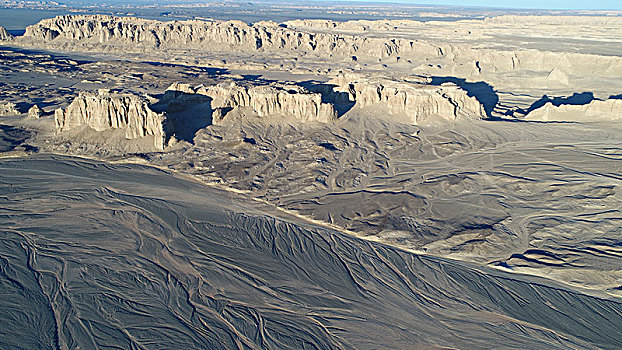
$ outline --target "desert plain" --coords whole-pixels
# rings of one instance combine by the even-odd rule
[[[484,348],[621,348],[622,339],[622,15],[616,11],[582,13],[433,8],[296,6],[277,12],[249,4],[224,13],[195,9],[155,16],[151,8],[137,8],[135,13],[69,13],[44,18],[20,31],[0,29],[0,287],[0,344],[5,349],[150,348],[329,349]]]

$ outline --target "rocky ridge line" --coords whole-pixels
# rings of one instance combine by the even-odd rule
[[[356,74],[342,74],[327,83],[337,86],[333,91],[347,93],[350,100],[355,102],[357,107],[364,107],[376,105],[384,105],[390,114],[397,116],[406,116],[412,125],[420,125],[439,120],[472,119],[481,119],[486,117],[483,106],[475,97],[469,96],[466,91],[454,84],[448,83],[441,86],[434,86],[427,84],[428,80],[422,79],[418,81],[396,80],[379,77],[374,78],[361,76]]]
[[[297,58],[313,57],[334,62],[348,63],[409,62],[416,68],[415,64],[441,58],[448,60],[457,74],[479,74],[483,72],[507,72],[523,69],[549,72],[556,68],[566,71],[589,71],[618,76],[622,69],[622,57],[574,53],[545,52],[536,50],[503,51],[447,43],[437,44],[415,38],[391,37],[378,37],[368,34],[365,26],[355,22],[337,25],[357,29],[342,33],[326,30],[334,21],[293,21],[280,24],[264,21],[249,25],[240,21],[177,21],[165,22],[128,17],[118,17],[103,15],[66,15],[44,20],[27,28],[24,36],[19,38],[19,43],[26,45],[48,45],[54,41],[54,47],[71,50],[99,52],[103,51],[145,53],[154,53],[154,48],[188,54],[188,50],[226,55],[233,53],[266,54],[268,58],[280,57]],[[373,23],[374,28],[383,23]],[[417,22],[409,21],[410,26]]]
[[[428,85],[427,80],[422,78],[418,81],[397,81],[386,78],[373,78],[361,75],[349,74],[339,76],[324,84],[311,85],[308,89],[295,85],[275,84],[263,86],[244,86],[234,82],[215,85],[194,87],[183,83],[174,83],[167,90],[165,98],[170,100],[179,98],[181,94],[209,96],[212,100],[211,104],[213,111],[213,124],[219,124],[226,121],[230,111],[243,107],[249,107],[259,116],[280,115],[300,122],[317,121],[326,123],[337,119],[339,106],[347,105],[351,107],[364,108],[368,107],[379,108],[383,118],[395,118],[413,125],[427,124],[445,120],[470,119],[481,119],[486,117],[484,109],[480,102],[458,86],[450,83],[439,86]]]

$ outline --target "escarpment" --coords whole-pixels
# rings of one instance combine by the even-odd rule
[[[480,119],[486,117],[482,104],[475,98],[468,95],[467,91],[451,83],[435,86],[427,84],[426,79],[421,78],[417,81],[402,80],[398,81],[385,78],[379,78],[363,77],[355,75],[340,75],[329,82],[328,86],[333,86],[333,96],[339,96],[342,100],[347,93],[347,99],[355,102],[355,106],[360,107],[381,106],[390,114],[401,117],[407,117],[410,124],[425,124],[440,120],[473,119]]]
[[[285,52],[294,50],[298,54],[314,53],[320,55],[352,56],[357,54],[379,58],[395,53],[415,50],[415,42],[403,39],[386,41],[382,38],[372,38],[348,35],[300,31],[282,26],[272,22],[261,22],[251,25],[238,21],[184,21],[164,22],[134,18],[123,18],[101,15],[90,16],[80,15],[66,15],[44,20],[27,28],[24,36],[40,41],[46,42],[63,40],[67,42],[81,42],[85,44],[113,44],[126,46],[129,44],[148,47],[195,49],[226,52],[271,51]]]
[[[602,121],[622,120],[622,99],[609,99],[607,100],[594,100],[586,104],[580,105],[564,104],[560,105],[556,105],[551,102],[547,103],[543,106],[534,110],[527,115],[524,119],[538,121],[575,121],[579,122]]]
[[[82,93],[74,99],[72,103],[64,109],[55,110],[55,123],[57,133],[73,130],[85,125],[98,132],[109,130],[123,130],[126,139],[135,139],[153,136],[153,146],[158,149],[163,149],[166,137],[164,124],[165,120],[164,114],[157,113],[150,109],[146,100],[134,95],[118,94],[101,91],[97,93]]]
[[[210,98],[213,111],[213,123],[218,124],[232,117],[245,108],[250,109],[250,113],[260,117],[273,116],[280,116],[288,120],[303,122],[313,121],[328,122],[337,119],[340,110],[343,114],[353,107],[373,109],[383,118],[395,118],[410,124],[428,124],[436,121],[464,119],[480,119],[486,116],[483,106],[476,98],[469,96],[466,91],[453,84],[445,84],[441,86],[431,86],[424,77],[417,81],[396,81],[386,78],[373,78],[355,75],[341,75],[325,84],[312,84],[308,88],[295,85],[278,84],[264,85],[243,85],[233,82],[214,85],[193,87],[187,84],[175,83],[166,90],[165,99],[171,100],[183,96],[202,95]]]
[[[229,83],[223,83],[211,86],[201,86],[193,88],[186,84],[174,84],[167,90],[168,98],[173,98],[180,93],[204,95],[212,99],[211,106],[214,111],[213,116],[213,123],[218,124],[224,121],[230,113],[243,108],[248,108],[259,117],[278,116],[291,120],[301,122],[317,121],[327,123],[337,118],[337,112],[332,104],[322,102],[322,95],[318,93],[313,93],[302,87],[294,85],[270,85],[264,86],[242,85],[233,82]]]
[[[339,23],[328,21],[292,21],[279,24],[272,22],[258,22],[250,25],[240,21],[193,20],[165,22],[128,17],[118,17],[103,15],[66,15],[44,20],[27,28],[24,36],[19,38],[19,42],[28,45],[32,44],[79,51],[153,53],[155,49],[171,52],[197,60],[197,53],[227,57],[226,61],[241,59],[232,57],[230,53],[258,55],[265,60],[277,58],[282,65],[282,59],[319,59],[348,65],[395,64],[408,65],[421,71],[434,70],[440,60],[456,74],[467,75],[532,70],[547,74],[556,68],[565,71],[586,72],[619,76],[622,69],[622,58],[615,56],[527,49],[500,49],[494,46],[481,46],[459,40],[449,41],[422,39],[415,34],[424,24],[414,21],[354,21]]]

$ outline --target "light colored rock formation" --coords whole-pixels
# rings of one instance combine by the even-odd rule
[[[440,120],[471,119],[480,119],[486,116],[483,106],[476,98],[469,96],[466,91],[455,85],[450,83],[439,86],[434,86],[423,83],[422,78],[417,81],[398,81],[382,78],[361,77],[356,75],[340,75],[328,83],[336,85],[335,92],[344,92],[349,95],[348,99],[355,102],[357,107],[384,106],[389,113],[398,116],[406,116],[411,124],[425,124]]]
[[[124,130],[126,139],[135,139],[153,135],[154,141],[153,146],[159,149],[163,149],[166,136],[164,125],[165,118],[164,114],[156,113],[150,109],[146,100],[134,95],[112,94],[101,89],[98,94],[88,93],[82,93],[65,109],[59,109],[55,111],[55,125],[58,133],[74,129],[86,124],[96,131],[101,131],[115,129]]]
[[[236,108],[245,107],[251,108],[259,117],[278,116],[301,122],[317,121],[326,123],[336,119],[337,114],[332,104],[322,102],[322,95],[318,93],[313,93],[302,87],[294,85],[245,86],[231,82],[206,87],[202,86],[194,88],[186,84],[174,84],[167,90],[170,96],[176,92],[205,95],[212,99],[211,105],[215,112],[213,119],[214,124],[221,123],[226,116],[228,111]]]
[[[272,22],[262,22],[250,25],[240,21],[182,21],[164,22],[134,18],[124,18],[100,15],[93,16],[75,15],[67,15],[44,20],[32,26],[27,27],[24,37],[35,39],[44,42],[51,41],[90,44],[111,44],[125,46],[131,45],[134,49],[159,47],[165,49],[196,49],[227,52],[265,52],[276,51],[283,53],[294,51],[298,55],[315,54],[321,56],[333,56],[350,57],[355,54],[365,57],[382,58],[393,54],[427,50],[431,55],[439,52],[432,46],[411,40],[378,38],[326,33],[316,33],[287,28],[287,25],[279,26]]]
[[[622,99],[610,99],[606,100],[596,100],[584,105],[569,105],[571,104],[556,106],[550,102],[539,108],[534,110],[527,115],[524,119],[539,121],[579,121],[583,122],[598,121],[603,121],[622,120]]]
[[[443,50],[437,46],[414,39],[374,37],[348,33],[342,34],[291,28],[286,24],[279,25],[273,22],[260,22],[250,25],[240,21],[180,21],[164,22],[127,17],[71,15],[67,15],[43,20],[32,26],[27,27],[23,39],[39,44],[54,41],[55,47],[85,51],[96,51],[153,52],[154,47],[163,50],[195,50],[214,54],[249,53],[275,53],[279,56],[327,58],[334,62],[339,61],[350,62],[354,57],[375,62],[386,57],[409,56],[434,57],[443,56]],[[327,26],[333,22],[325,21]]]
[[[536,49],[518,49],[487,45],[474,45],[464,40],[471,40],[471,32],[463,29],[472,27],[482,32],[497,28],[500,24],[494,20],[452,22],[456,31],[441,24],[426,24],[414,21],[354,21],[341,23],[319,20],[292,21],[279,24],[272,22],[259,22],[249,25],[240,21],[180,21],[164,22],[127,17],[117,17],[101,15],[67,15],[44,20],[27,28],[24,36],[19,39],[34,44],[54,42],[54,47],[85,51],[115,51],[120,52],[153,53],[154,48],[188,54],[188,50],[226,55],[246,53],[261,54],[264,59],[277,57],[302,59],[313,58],[351,64],[353,60],[362,64],[379,63],[417,62],[425,67],[432,61],[442,60],[444,67],[449,66],[453,73],[463,75],[476,74],[484,72],[496,73],[526,70],[542,72],[544,78],[556,68],[569,72],[587,72],[591,74],[606,74],[610,76],[622,76],[622,59],[616,56],[591,54],[589,50],[584,53],[545,51]],[[616,20],[602,20],[611,23],[613,29],[622,28]],[[499,21],[513,21],[508,17]],[[421,31],[426,34],[422,40]],[[479,69],[473,70],[475,64]]]
[[[37,119],[42,117],[44,112],[38,105],[33,105],[28,111],[28,116],[31,118],[37,118]]]
[[[329,122],[337,118],[336,105],[352,104],[356,107],[378,109],[383,116],[392,115],[411,124],[428,124],[437,121],[463,119],[479,119],[485,117],[485,111],[480,102],[458,86],[449,83],[438,86],[429,85],[427,79],[414,76],[412,81],[397,81],[386,78],[374,78],[352,74],[339,76],[325,84],[319,84],[309,88],[314,92],[296,85],[243,86],[234,82],[208,86],[193,87],[187,84],[176,83],[167,88],[166,99],[178,98],[182,94],[199,94],[211,97],[211,105],[214,110],[213,123],[220,124],[230,110],[243,107],[251,108],[259,117],[277,115],[303,122],[312,121]]]
[[[569,79],[568,74],[567,74],[556,68],[555,68],[548,74],[547,78],[552,81],[556,82],[560,84],[567,85],[569,84]]]
[[[11,41],[13,40],[13,36],[9,33],[8,32],[4,27],[0,27],[0,42],[5,41]]]
[[[21,113],[17,110],[17,109],[15,104],[10,102],[6,102],[8,103],[0,103],[0,116],[6,116],[17,115]]]

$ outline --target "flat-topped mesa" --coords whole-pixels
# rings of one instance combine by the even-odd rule
[[[0,42],[5,41],[11,41],[13,40],[13,36],[3,27],[0,27]]]
[[[357,56],[377,59],[393,55],[412,53],[416,51],[434,55],[443,53],[431,45],[412,40],[398,38],[392,39],[322,32],[311,32],[269,22],[260,22],[250,25],[240,21],[197,21],[199,20],[165,22],[128,17],[118,17],[103,15],[66,15],[44,20],[26,28],[24,38],[46,43],[52,41],[69,48],[98,50],[97,44],[108,44],[106,49],[113,49],[116,45],[135,51],[147,48],[159,47],[169,49],[195,49],[213,52],[276,52],[281,55],[289,51],[295,51],[298,57],[310,54],[322,57],[349,59],[353,56]]]
[[[569,104],[556,106],[551,102],[546,103],[545,105],[530,112],[525,118],[526,120],[543,121],[562,121],[585,122],[608,121],[618,121],[622,120],[622,99],[609,99],[607,100],[595,100],[583,105],[573,105]]]
[[[150,109],[146,100],[136,95],[110,93],[101,89],[98,93],[80,93],[69,106],[64,109],[56,109],[55,114],[55,122],[57,134],[86,125],[98,132],[115,129],[124,130],[126,139],[137,139],[152,135],[154,140],[153,146],[158,149],[163,149],[166,137],[164,128],[165,116]]]
[[[463,41],[453,35],[451,40],[437,39],[432,36],[421,36],[417,34],[418,27],[427,28],[425,24],[415,21],[350,21],[341,23],[323,20],[292,21],[279,24],[272,22],[258,22],[251,25],[239,21],[195,20],[165,22],[128,17],[118,17],[103,15],[67,15],[43,20],[27,28],[24,35],[13,39],[20,45],[79,51],[137,53],[157,56],[156,48],[186,60],[248,65],[253,60],[262,65],[268,64],[281,68],[292,65],[304,68],[307,61],[330,61],[334,65],[341,64],[357,69],[376,64],[394,64],[406,67],[410,65],[419,73],[433,73],[441,66],[452,69],[452,76],[465,76],[526,70],[547,74],[556,68],[566,72],[584,72],[615,77],[621,76],[622,60],[619,56],[574,52],[561,52],[533,49],[500,48],[490,43],[480,46],[471,41]],[[485,29],[497,26],[491,20],[473,22]]]
[[[464,119],[481,119],[486,117],[484,108],[478,100],[456,85],[450,83],[439,86],[428,85],[426,79],[418,77],[415,81],[408,81],[404,80],[398,81],[385,78],[372,78],[349,75],[340,75],[329,82],[335,86],[334,91],[348,93],[350,100],[355,102],[355,106],[364,108],[370,106],[382,106],[391,114],[402,117],[407,117],[409,122],[416,125],[427,124],[437,121]]]
[[[333,105],[329,103],[322,103],[322,94],[310,92],[301,86],[278,84],[254,86],[240,85],[234,82],[209,86],[201,86],[193,88],[186,84],[174,84],[166,90],[169,95],[178,93],[206,95],[212,99],[211,105],[214,110],[213,120],[214,124],[222,123],[227,116],[229,111],[245,107],[250,108],[258,117],[278,116],[290,121],[307,122],[313,121],[326,123],[337,119],[337,113]]]

